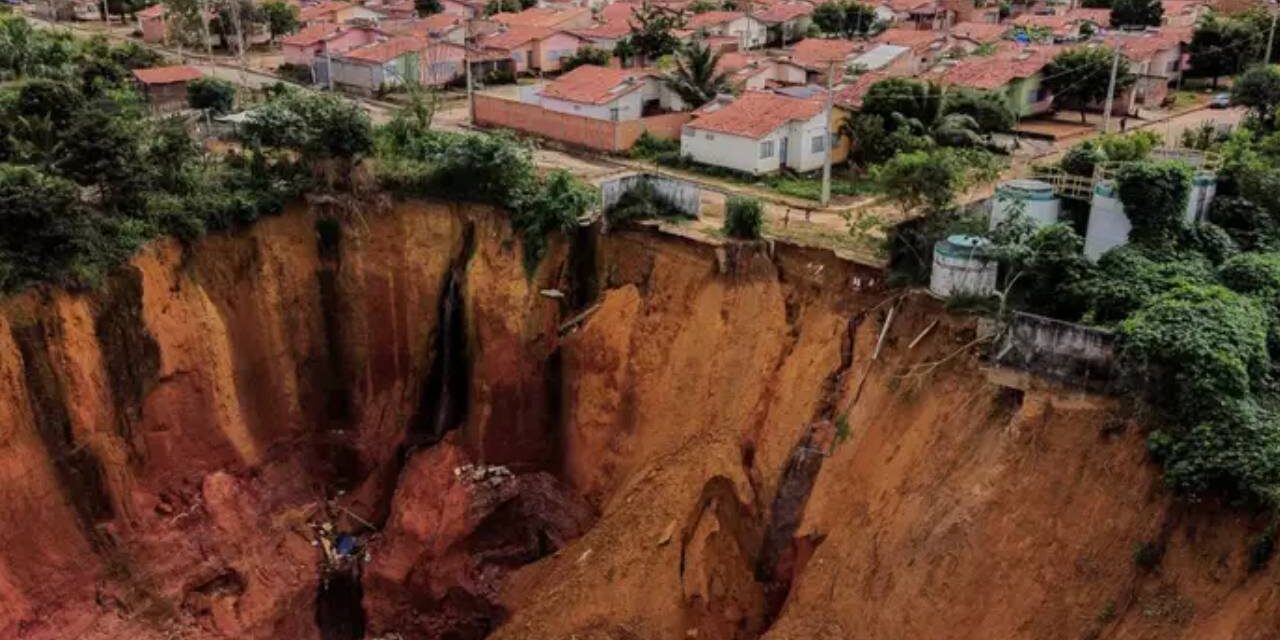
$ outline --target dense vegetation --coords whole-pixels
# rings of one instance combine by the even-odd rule
[[[1079,257],[1079,233],[1065,222],[1038,230],[1016,216],[994,232],[1002,265],[1005,298],[1013,305],[1057,317],[1102,325],[1116,331],[1123,366],[1166,425],[1150,434],[1150,451],[1163,464],[1168,485],[1190,498],[1220,497],[1273,507],[1280,506],[1280,420],[1275,383],[1280,352],[1280,199],[1273,194],[1280,182],[1280,139],[1259,115],[1253,121],[1226,141],[1212,142],[1227,160],[1219,176],[1219,192],[1206,221],[1188,223],[1185,214],[1192,176],[1185,164],[1152,161],[1146,157],[1155,141],[1138,136],[1111,136],[1078,147],[1062,159],[1065,170],[1091,174],[1093,164],[1107,160],[1122,162],[1114,168],[1117,193],[1133,226],[1128,245],[1109,251],[1094,265]],[[1274,119],[1276,96],[1266,112]]]
[[[11,291],[41,280],[78,288],[99,284],[106,273],[151,238],[171,234],[189,242],[208,232],[231,228],[283,210],[284,204],[306,190],[351,190],[357,166],[371,157],[385,185],[411,192],[485,201],[510,209],[531,265],[542,254],[547,233],[574,225],[596,198],[591,190],[564,172],[538,177],[528,148],[505,136],[443,134],[429,131],[431,109],[408,107],[389,124],[376,130],[359,104],[331,95],[313,93],[278,85],[240,128],[239,146],[228,153],[207,153],[191,136],[182,116],[154,117],[132,88],[129,70],[158,63],[157,57],[133,45],[114,47],[102,40],[80,41],[60,32],[32,30],[22,18],[0,19],[0,76],[10,80],[0,88],[0,285],[0,290]],[[213,111],[228,110],[235,99],[224,82],[202,81],[191,84],[191,103]]]

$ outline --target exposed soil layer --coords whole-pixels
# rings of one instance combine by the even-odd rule
[[[44,640],[469,639],[1154,638],[1260,640],[1280,637],[1280,576],[1274,565],[1250,572],[1251,541],[1267,522],[1211,505],[1177,506],[1162,489],[1127,400],[1076,393],[986,371],[964,346],[974,338],[971,321],[946,315],[931,301],[884,290],[878,275],[817,252],[753,244],[718,248],[638,229],[601,236],[588,229],[555,243],[535,274],[524,273],[519,243],[499,211],[414,202],[343,219],[303,209],[187,247],[160,241],[92,293],[34,290],[0,305],[0,637]],[[1136,549],[1159,549],[1157,562],[1134,563]]]

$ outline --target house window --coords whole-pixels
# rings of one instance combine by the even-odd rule
[[[618,121],[620,113],[620,107],[611,107],[610,110],[610,119],[614,121]]]
[[[774,141],[765,141],[760,144],[760,158],[765,159],[773,157],[774,153]]]
[[[825,135],[820,135],[812,138],[811,145],[811,153],[820,153],[825,151]]]
[[[715,136],[713,134],[709,133],[704,133],[704,138],[707,140],[714,140]]]

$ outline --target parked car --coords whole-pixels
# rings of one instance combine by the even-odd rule
[[[1215,109],[1224,109],[1230,106],[1230,93],[1219,93],[1212,97],[1209,103],[1209,107]]]

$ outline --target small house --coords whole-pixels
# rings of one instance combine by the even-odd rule
[[[374,95],[409,82],[422,82],[422,58],[428,42],[415,38],[399,36],[352,49],[339,56],[332,58],[332,72],[334,86],[366,95]]]
[[[755,17],[738,11],[710,11],[692,16],[686,23],[686,28],[700,36],[732,36],[738,39],[740,49],[750,49],[764,46],[768,39],[768,26]]]
[[[495,14],[490,18],[497,23],[511,27],[524,27],[541,28],[555,30],[569,30],[589,28],[592,24],[591,10],[584,8],[558,9],[543,7],[534,7],[515,13],[504,12]]]
[[[684,125],[681,137],[681,153],[695,161],[755,175],[771,173],[785,168],[803,172],[819,169],[824,165],[829,139],[829,115],[823,98],[800,99],[766,92],[747,92],[728,104],[714,103],[715,110],[695,112],[695,119]]]
[[[132,72],[140,91],[154,111],[165,113],[185,109],[187,105],[187,86],[191,81],[201,77],[201,72],[193,67],[183,65],[137,69]]]
[[[143,41],[149,43],[167,43],[169,36],[169,26],[167,16],[167,6],[162,3],[157,3],[136,12],[136,16]]]
[[[542,87],[536,94],[540,106],[547,110],[576,115],[600,120],[619,121],[634,120],[657,113],[682,110],[684,106],[678,95],[668,89],[662,80],[647,73],[631,70],[584,65],[574,69]]]
[[[375,24],[385,17],[383,14],[363,6],[337,0],[327,0],[318,4],[302,7],[299,11],[299,22],[305,27],[316,23],[329,22],[343,24],[359,21]]]
[[[765,24],[769,34],[769,42],[784,45],[804,37],[812,23],[813,5],[806,2],[788,2],[775,4],[757,13],[752,14],[754,18]]]
[[[512,60],[517,73],[534,72],[552,72],[560,70],[560,60],[574,55],[585,42],[582,38],[569,32],[536,27],[513,27],[507,30],[490,35],[482,39],[480,44],[487,50],[500,52]]]

